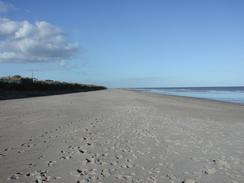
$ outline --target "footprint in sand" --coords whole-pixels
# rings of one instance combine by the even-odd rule
[[[0,153],[0,158],[3,157],[5,157],[7,155]]]
[[[20,176],[24,174],[21,172],[17,172],[17,173],[9,177],[8,180],[15,180],[19,179]]]
[[[24,150],[20,150],[16,152],[19,154],[21,154],[25,152]]]
[[[57,161],[48,161],[47,163],[48,167],[52,167],[56,162]]]
[[[103,169],[101,173],[101,174],[103,177],[107,177],[110,176],[110,170],[108,169]]]
[[[111,166],[116,166],[117,164],[117,162],[115,161],[111,162],[110,163]]]
[[[40,160],[41,160],[46,156],[42,155],[41,155],[37,158]]]
[[[211,168],[207,169],[204,173],[208,175],[212,175],[216,173],[217,172],[215,168]]]
[[[82,149],[78,148],[78,152],[82,154],[84,154],[86,151]]]
[[[86,158],[86,160],[85,158],[86,164],[90,164],[88,163],[93,164],[95,163],[95,159],[93,158]]]
[[[194,183],[197,182],[193,179],[186,179],[181,183]]]
[[[72,158],[72,156],[62,156],[58,159],[63,160],[68,160]]]
[[[91,123],[91,127],[94,128],[96,127],[94,123]]]
[[[122,180],[123,179],[129,182],[133,181],[132,180],[132,176],[126,175],[117,175],[116,178]]]
[[[123,164],[122,163],[121,168],[131,168],[135,165],[128,163],[127,164]]]
[[[88,142],[87,145],[88,146],[92,146],[92,143]]]
[[[31,172],[30,174],[29,172],[25,174],[26,177],[30,177],[31,176]]]
[[[98,179],[99,181],[99,177],[95,176],[97,175],[97,169],[92,169],[86,170],[88,169],[81,170],[83,169],[77,169],[78,176],[82,176],[81,177],[78,181],[77,179],[77,183],[82,183],[93,182],[97,182]]]
[[[213,163],[218,167],[216,168],[223,169],[230,169],[230,166],[226,161],[222,160],[218,159],[220,160],[213,160]]]
[[[29,148],[33,147],[33,144],[23,143],[22,145],[21,143],[21,147],[25,147]]]
[[[30,175],[36,176],[35,177],[35,181],[36,183],[40,183],[49,182],[51,180],[51,176],[48,175],[48,171],[46,170],[38,170],[40,171],[36,171]]]
[[[29,163],[28,166],[30,168],[34,166],[33,163]]]
[[[124,157],[122,155],[118,155],[114,157],[117,159],[122,159]]]

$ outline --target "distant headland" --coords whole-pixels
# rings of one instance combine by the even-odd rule
[[[62,94],[76,92],[85,92],[90,91],[101,90],[106,89],[106,87],[89,84],[85,84],[73,83],[63,82],[52,80],[39,80],[35,78],[23,77],[19,75],[13,75],[15,76],[0,77],[0,100],[9,99],[22,98],[26,97],[43,96],[47,95]]]

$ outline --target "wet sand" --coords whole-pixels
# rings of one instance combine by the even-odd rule
[[[37,182],[84,183],[88,182],[95,183],[138,183],[195,183],[244,183],[244,106],[219,102],[182,97],[164,96],[140,92],[112,89],[108,90],[80,93],[0,101],[0,182]]]

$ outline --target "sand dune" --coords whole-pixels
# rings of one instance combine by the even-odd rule
[[[179,97],[165,96],[122,90],[106,90],[100,91],[52,96],[0,101],[0,182],[33,182],[92,183],[120,183],[124,182],[133,183],[243,183],[244,180],[244,106],[219,102]]]

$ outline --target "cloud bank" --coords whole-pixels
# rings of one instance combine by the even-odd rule
[[[15,21],[5,18],[0,17],[0,62],[13,63],[38,62],[42,62],[65,61],[71,58],[78,49],[80,44],[76,43],[68,43],[65,39],[65,35],[61,29],[47,22],[43,21],[38,21],[34,23],[30,23],[29,21]],[[4,9],[1,10],[1,0],[0,2],[0,11],[3,11]]]

